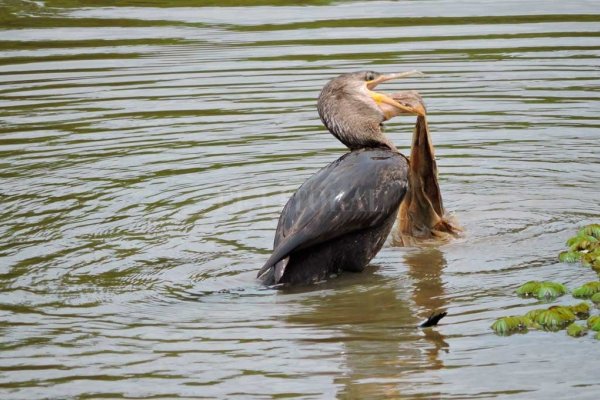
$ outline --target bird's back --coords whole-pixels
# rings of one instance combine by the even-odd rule
[[[294,275],[303,276],[302,280],[312,280],[326,276],[333,262],[364,265],[343,265],[341,269],[362,269],[380,248],[388,234],[399,206],[407,189],[407,178],[408,164],[406,158],[399,153],[383,149],[361,149],[344,155],[309,178],[292,196],[282,211],[275,236],[273,254],[258,274],[268,283],[279,283]],[[358,251],[352,258],[356,261],[346,260],[338,253],[347,245]],[[320,250],[322,257],[310,257],[301,263],[293,261],[315,254]],[[292,271],[299,268],[310,268],[311,272]]]

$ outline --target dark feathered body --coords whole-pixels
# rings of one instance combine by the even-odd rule
[[[282,211],[276,233],[273,253],[258,274],[266,284],[286,283],[291,284],[300,284],[318,281],[342,270],[361,271],[382,247],[392,227],[400,204],[407,190],[408,163],[405,157],[395,151],[384,149],[361,149],[346,154],[319,171],[305,182],[290,199]]]

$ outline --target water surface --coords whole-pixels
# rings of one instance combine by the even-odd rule
[[[214,398],[549,398],[595,398],[600,388],[596,367],[600,344],[591,337],[575,340],[561,333],[533,332],[508,338],[495,336],[489,327],[497,316],[524,313],[540,304],[513,296],[516,286],[531,279],[557,280],[572,288],[597,277],[591,270],[557,263],[556,255],[579,226],[600,219],[600,10],[596,1],[408,1],[359,3],[315,1],[304,7],[281,1],[229,2],[146,1],[5,0],[0,11],[0,394],[7,399],[199,397]],[[366,69],[389,72],[419,69],[428,76],[385,85],[384,91],[419,90],[426,99],[446,209],[454,211],[466,230],[465,238],[436,248],[384,248],[363,274],[348,274],[314,287],[285,291],[265,290],[253,278],[270,251],[279,212],[290,194],[308,177],[346,151],[319,123],[315,101],[324,82],[340,73]],[[386,129],[399,148],[408,153],[414,117],[401,117]],[[435,309],[447,309],[449,314],[435,330],[414,328]]]

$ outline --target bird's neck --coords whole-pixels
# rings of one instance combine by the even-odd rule
[[[380,125],[375,123],[359,123],[350,120],[346,121],[342,119],[329,119],[322,116],[321,119],[328,130],[332,134],[341,142],[351,150],[355,150],[365,148],[385,148],[397,152],[396,148],[392,141],[386,137],[382,130]]]

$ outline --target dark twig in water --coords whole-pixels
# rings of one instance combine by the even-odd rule
[[[433,312],[426,321],[419,325],[422,328],[436,326],[441,319],[447,315],[447,314],[446,310],[442,312]]]

